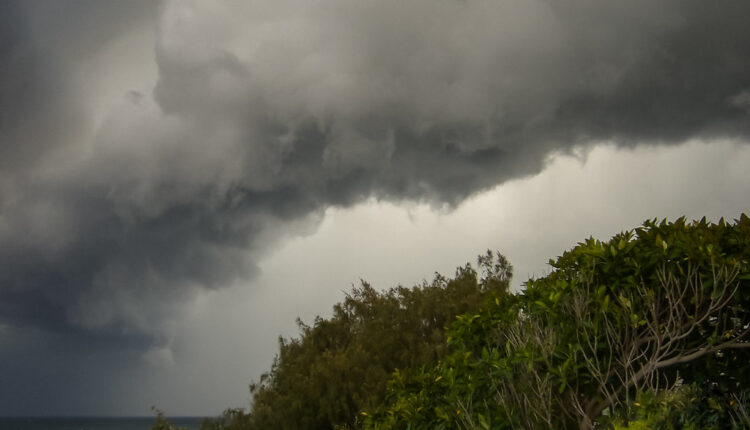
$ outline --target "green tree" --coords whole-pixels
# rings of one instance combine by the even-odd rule
[[[682,218],[672,223],[649,221],[636,230],[620,233],[607,242],[588,239],[550,263],[555,270],[547,277],[528,281],[523,293],[498,295],[479,311],[463,315],[449,328],[448,342],[452,349],[435,367],[398,371],[390,382],[387,406],[368,413],[366,428],[591,428],[617,414],[626,424],[635,414],[635,399],[644,393],[665,393],[684,380],[704,386],[716,386],[742,404],[750,389],[750,302],[750,220],[744,215],[734,223],[708,223],[705,219],[688,224]]]
[[[489,252],[479,257],[478,271],[469,264],[459,268],[451,280],[438,274],[433,281],[413,288],[398,287],[380,292],[365,283],[348,294],[343,302],[334,306],[332,318],[317,318],[310,326],[298,320],[300,335],[297,339],[279,339],[279,352],[270,371],[251,385],[252,407],[249,413],[234,410],[226,412],[224,416],[204,423],[204,429],[272,428],[279,429],[355,429],[360,427],[361,411],[373,409],[384,402],[387,382],[395,370],[435,364],[448,350],[444,329],[459,315],[479,309],[489,296],[507,292],[513,269],[504,256]]]
[[[547,277],[529,280],[520,294],[507,291],[512,269],[504,257],[490,253],[479,257],[479,272],[469,265],[459,268],[451,280],[437,274],[434,281],[411,289],[398,287],[380,293],[364,282],[335,307],[331,319],[317,318],[310,326],[299,321],[300,337],[280,340],[280,350],[271,370],[252,386],[253,402],[251,411],[227,410],[222,417],[204,422],[203,429],[386,429],[399,428],[421,429],[592,428],[749,428],[747,401],[750,391],[750,220],[744,214],[734,222],[647,221],[640,227],[617,235],[605,242],[589,238],[550,263],[554,269]],[[155,428],[171,428],[159,413]]]

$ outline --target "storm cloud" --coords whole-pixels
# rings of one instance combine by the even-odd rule
[[[120,335],[146,348],[160,338],[160,327],[200,290],[218,288],[256,276],[258,261],[286,238],[312,233],[327,207],[347,207],[370,198],[453,206],[470,196],[504,182],[540,172],[551,154],[584,150],[601,141],[621,145],[680,143],[694,138],[748,141],[750,130],[750,3],[743,1],[530,1],[388,0],[365,2],[329,1],[217,2],[3,2],[0,27],[0,319],[6,330],[29,328],[78,336]],[[124,49],[121,40],[131,40],[138,50]]]

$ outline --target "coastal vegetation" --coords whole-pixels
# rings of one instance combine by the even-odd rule
[[[310,326],[299,321],[300,337],[279,340],[279,353],[271,369],[250,387],[253,398],[249,411],[234,409],[204,423],[202,429],[537,429],[750,428],[750,218],[744,215],[732,222],[650,220],[605,242],[589,237],[550,262],[553,270],[548,276],[528,280],[521,292],[510,291],[511,265],[501,254],[489,252],[479,257],[476,267],[468,264],[459,268],[451,279],[437,274],[433,281],[412,288],[398,287],[379,292],[365,283],[348,294],[329,319],[317,318]],[[154,428],[170,428],[160,415]]]

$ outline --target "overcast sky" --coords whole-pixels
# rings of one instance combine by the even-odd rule
[[[516,267],[515,289],[530,277],[548,274],[546,262],[590,235],[605,239],[648,218],[737,218],[750,204],[750,2],[552,0],[326,0],[206,2],[36,1],[0,2],[0,415],[146,415],[153,404],[173,415],[213,415],[227,407],[248,406],[248,383],[270,367],[278,335],[295,335],[295,319],[324,315],[362,278],[381,288],[429,280],[436,270],[447,275],[488,248],[502,251]]]

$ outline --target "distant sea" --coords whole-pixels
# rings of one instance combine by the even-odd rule
[[[0,418],[0,430],[150,430],[154,422],[155,417],[146,417],[108,418],[83,417],[79,418],[72,417],[56,418],[44,417],[22,418],[17,417],[9,418]],[[171,424],[191,430],[199,430],[201,421],[205,418],[191,417],[178,417],[174,418],[167,418]]]

